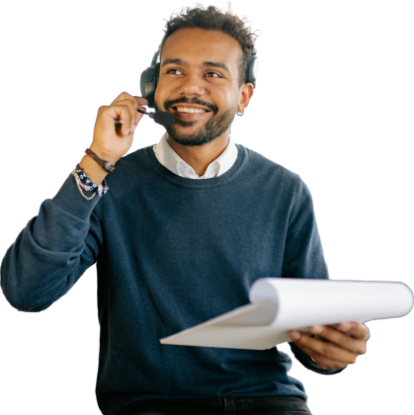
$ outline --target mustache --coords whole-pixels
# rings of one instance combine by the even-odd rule
[[[216,114],[218,111],[218,107],[215,105],[211,103],[205,102],[201,100],[196,97],[194,97],[190,99],[186,97],[182,97],[182,98],[175,100],[169,100],[164,102],[164,107],[167,112],[173,105],[181,103],[186,103],[200,105],[205,107],[211,110]]]

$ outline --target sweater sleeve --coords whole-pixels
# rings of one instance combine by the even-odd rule
[[[0,271],[2,290],[8,302],[15,308],[21,311],[32,312],[38,312],[46,309],[53,303],[68,292],[87,269],[97,261],[99,249],[102,243],[102,233],[100,223],[93,209],[103,196],[96,195],[93,199],[87,200],[82,197],[76,184],[75,179],[71,173],[53,199],[47,199],[41,204],[38,215],[30,220],[7,251],[2,261]],[[93,194],[85,191],[86,196]]]
[[[300,180],[300,186],[296,193],[289,219],[284,255],[282,272],[282,276],[288,278],[323,279],[329,279],[328,271],[324,257],[322,246],[317,227],[311,195],[308,188],[304,182]]]
[[[282,277],[291,278],[324,279],[329,279],[328,271],[324,256],[316,222],[311,194],[308,188],[304,182],[300,179],[300,186],[291,212],[285,248],[285,253],[283,263]],[[338,373],[345,369],[331,370],[327,370],[323,369],[318,365],[303,351],[290,341],[289,345],[296,358],[301,362],[304,367],[317,373],[329,375]]]

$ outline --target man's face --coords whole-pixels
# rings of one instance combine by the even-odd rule
[[[161,59],[159,79],[155,95],[155,106],[157,110],[166,111],[172,114],[175,118],[175,124],[167,130],[170,137],[178,143],[186,146],[203,145],[220,136],[228,130],[235,116],[241,95],[238,82],[239,72],[239,64],[242,54],[242,49],[238,41],[221,31],[192,28],[186,28],[179,30],[168,37],[164,45]]]

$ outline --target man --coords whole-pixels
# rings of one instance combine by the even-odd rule
[[[306,403],[307,396],[301,382],[288,376],[292,360],[276,348],[260,351],[162,345],[158,340],[248,303],[248,290],[256,279],[264,277],[328,278],[309,191],[299,176],[255,152],[233,142],[228,131],[236,113],[243,115],[253,95],[253,85],[246,81],[246,66],[255,54],[253,38],[240,19],[211,7],[189,9],[168,22],[161,48],[159,79],[155,93],[155,108],[173,114],[175,121],[157,145],[141,149],[123,157],[131,146],[135,128],[143,115],[136,110],[149,103],[146,99],[123,92],[109,105],[99,108],[91,150],[98,158],[116,165],[116,170],[110,174],[87,153],[79,165],[95,185],[107,184],[110,190],[107,194],[93,198],[85,195],[71,174],[53,199],[44,200],[37,216],[30,221],[7,252],[1,266],[3,292],[10,303],[19,310],[33,312],[43,311],[68,292],[89,266],[96,263],[98,275],[98,304],[101,329],[99,367],[96,391],[99,407],[104,415],[224,413],[263,414],[310,413]],[[315,337],[291,331],[291,349],[298,360],[307,368],[321,374],[339,373],[365,351],[369,334],[366,326],[352,322],[334,327],[311,327]],[[122,121],[120,130],[115,129],[114,120]]]

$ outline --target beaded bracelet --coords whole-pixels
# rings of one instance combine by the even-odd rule
[[[86,175],[81,167],[77,164],[76,168],[72,172],[73,176],[74,176],[81,194],[86,200],[90,200],[94,198],[97,193],[100,197],[102,194],[106,194],[110,187],[100,185],[98,186],[91,181]],[[85,189],[85,190],[94,192],[93,196],[89,197],[85,196],[81,188]],[[105,179],[103,184],[106,184]]]

